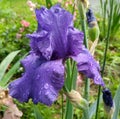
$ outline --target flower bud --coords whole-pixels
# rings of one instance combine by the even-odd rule
[[[103,89],[102,93],[103,91],[103,96],[104,108],[106,113],[109,118],[112,118],[114,111],[114,104],[111,93],[109,89],[108,90],[107,88]]]
[[[71,92],[66,93],[66,95],[73,105],[77,108],[79,108],[83,110],[87,108],[88,107],[88,103],[77,91],[73,90],[71,90]]]
[[[88,24],[89,28],[88,30],[89,38],[91,41],[94,41],[99,38],[99,36],[100,32],[99,27],[97,23],[96,19],[92,10],[90,9],[89,8],[86,14]]]

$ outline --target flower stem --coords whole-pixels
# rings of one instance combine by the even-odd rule
[[[109,47],[109,42],[111,31],[112,20],[113,8],[113,1],[115,0],[110,0],[110,7],[111,5],[110,9],[111,7],[110,12],[110,16],[108,24],[108,29],[107,36],[105,40],[106,40],[106,44],[105,48],[103,61],[102,72],[101,71],[102,78],[104,74],[105,65],[106,65],[107,51]],[[101,86],[99,86],[98,91],[98,97],[97,101],[96,114],[95,119],[98,119],[98,111],[100,99]]]
[[[62,112],[61,119],[65,118],[64,117],[64,100],[63,91],[61,95],[62,101],[62,111],[61,109]]]
[[[81,118],[83,119],[90,119],[89,114],[89,107],[87,107],[84,111],[84,117]]]
[[[88,48],[88,42],[86,28],[86,21],[85,17],[86,19],[85,15],[86,17],[85,12],[85,7],[84,9],[82,4],[81,8],[83,12],[82,14],[84,15],[82,16],[81,17],[82,30],[84,33],[84,43],[86,48]],[[88,78],[86,78],[85,81],[85,85],[84,98],[87,100],[89,100],[89,92],[90,82]],[[88,108],[84,110],[84,119],[89,119],[89,106]],[[80,13],[80,8],[79,11]]]
[[[87,49],[88,47],[88,42],[86,28],[86,19],[85,10],[84,6],[82,2],[78,2],[79,6],[78,4],[78,8],[80,16],[82,28],[82,30],[84,33],[84,44]],[[84,96],[87,101],[89,97],[89,81],[86,77],[85,82],[85,91]]]

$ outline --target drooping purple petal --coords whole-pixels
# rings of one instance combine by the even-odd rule
[[[78,71],[84,74],[89,78],[92,78],[94,81],[94,83],[99,85],[104,86],[104,83],[100,74],[100,66],[99,65],[90,54],[88,50],[84,48],[83,47],[83,51],[82,49],[81,52],[76,56],[72,56],[73,60],[75,60],[77,63]]]
[[[62,63],[62,60],[47,61],[44,59],[39,57],[34,54],[32,54],[28,56],[22,61],[22,63],[25,68],[25,72],[22,77],[14,81],[9,85],[10,95],[15,98],[22,102],[27,102],[31,97],[34,103],[36,103],[40,102],[45,104],[47,105],[51,105],[56,99],[58,95],[59,90],[61,89],[64,83],[64,67]]]
[[[60,5],[56,5],[48,9],[46,8],[36,9],[36,16],[38,23],[38,30],[32,34],[28,34],[27,36],[31,39],[31,47],[35,52],[36,54],[36,48],[37,50],[37,54],[39,54],[43,56],[48,60],[52,59],[65,58],[68,54],[68,46],[69,44],[67,36],[69,27],[73,27],[72,16],[69,12],[60,7]]]

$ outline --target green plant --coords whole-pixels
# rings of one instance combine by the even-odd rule
[[[16,71],[19,67],[20,65],[20,61],[18,61],[12,66],[13,67],[9,69],[9,67],[14,58],[20,51],[15,51],[11,53],[0,63],[0,86],[2,87],[6,87],[8,82],[11,78],[16,72]]]
[[[102,22],[100,23],[101,29],[101,34],[102,38],[105,38],[106,34],[107,35],[109,24],[109,19],[111,15],[111,10],[112,8],[111,1],[107,0],[100,0],[101,5],[102,15],[103,19],[99,22]],[[110,34],[110,38],[114,38],[119,31],[120,29],[120,2],[118,0],[114,0],[113,5],[113,11],[111,25],[112,32]]]

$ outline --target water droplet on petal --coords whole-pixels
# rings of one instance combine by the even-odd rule
[[[44,86],[45,89],[48,89],[49,88],[49,84],[47,82]]]
[[[45,94],[45,96],[48,96],[49,94],[48,90]]]
[[[59,11],[59,9],[55,9],[55,11],[53,12],[58,13]]]

